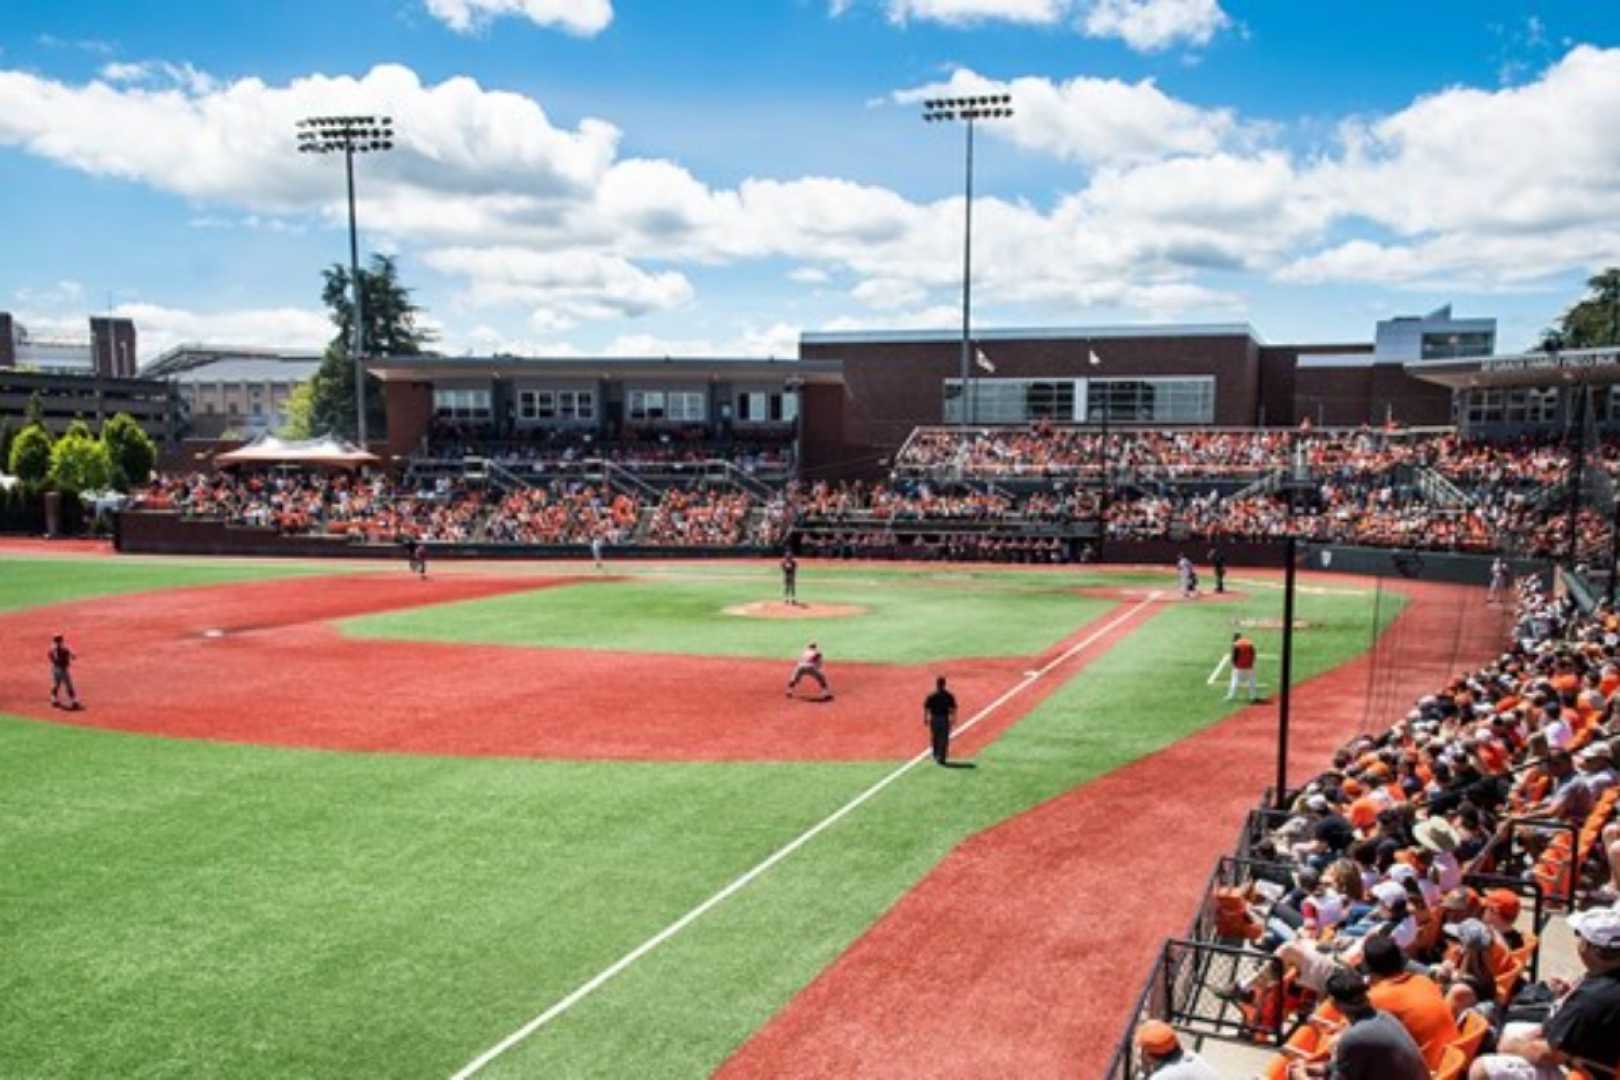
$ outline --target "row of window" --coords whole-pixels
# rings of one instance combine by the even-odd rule
[[[651,391],[631,390],[628,396],[628,418],[633,421],[645,421],[702,422],[707,420],[707,394],[700,391]]]
[[[1014,424],[1043,420],[1062,422],[1207,424],[1214,421],[1215,381],[1213,375],[1175,378],[1034,380],[1030,379],[977,379],[972,382],[970,412],[973,423]],[[948,424],[962,421],[962,394],[960,380],[946,380],[943,416]]]
[[[1468,390],[1457,395],[1455,407],[1459,416],[1466,416],[1468,423],[1552,423],[1558,419],[1560,393],[1557,387],[1544,388],[1497,388]]]
[[[519,420],[538,423],[555,422],[594,422],[599,414],[596,393],[590,390],[519,390],[516,396],[516,413]],[[630,390],[626,402],[627,417],[630,421],[699,423],[708,422],[708,395],[706,391]],[[741,392],[735,398],[735,419],[745,423],[792,422],[798,417],[798,395],[791,392]],[[492,413],[490,389],[434,389],[434,409],[438,418],[450,420],[490,420]]]
[[[518,393],[518,415],[520,419],[530,421],[590,421],[595,419],[595,395],[593,391],[543,391],[525,390]]]

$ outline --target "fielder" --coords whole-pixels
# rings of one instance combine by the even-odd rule
[[[1259,691],[1256,673],[1256,647],[1242,632],[1234,633],[1230,661],[1231,673],[1226,701],[1232,701],[1241,687],[1247,687],[1250,702],[1259,700]]]
[[[807,644],[800,657],[787,684],[786,696],[790,698],[794,696],[795,688],[800,680],[807,677],[814,680],[821,688],[824,700],[831,700],[833,696],[828,681],[822,671],[823,656],[816,642],[812,641]]]
[[[595,570],[600,571],[604,570],[603,557],[603,541],[600,535],[593,535],[590,541],[590,548]]]
[[[417,541],[412,544],[410,551],[409,569],[424,580],[427,572],[427,549],[424,543]]]
[[[1503,593],[1508,590],[1510,575],[1508,564],[1499,556],[1493,560],[1490,569],[1490,581],[1487,599],[1488,604],[1501,604]]]
[[[70,669],[76,654],[66,645],[64,635],[58,634],[53,637],[48,657],[52,673],[51,703],[53,707],[63,707],[59,697],[61,691],[65,690],[68,697],[67,709],[76,710],[81,707],[72,679]]]

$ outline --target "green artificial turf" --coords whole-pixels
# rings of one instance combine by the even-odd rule
[[[341,572],[329,566],[316,567],[305,564],[267,564],[223,560],[201,563],[127,561],[120,559],[20,558],[0,557],[0,612],[47,604],[116,594],[324,573]]]
[[[1075,595],[1079,577],[1030,575],[998,585],[977,577],[954,583],[928,575],[873,576],[857,572],[824,574],[800,584],[800,600],[863,606],[868,613],[855,617],[772,620],[726,614],[726,607],[780,597],[775,576],[757,573],[704,581],[681,577],[604,580],[345,620],[343,630],[354,636],[470,643],[758,657],[791,656],[812,638],[834,659],[916,664],[959,656],[1016,656],[1037,654],[1104,609],[1109,602]]]
[[[175,741],[0,719],[0,939],[7,943],[0,984],[0,1076],[446,1076],[893,769],[893,764],[652,764],[544,762],[333,754]],[[1230,708],[1205,681],[1240,615],[1276,616],[1279,597],[1260,593],[1241,605],[1173,604],[1058,691],[979,756],[974,772],[918,767],[492,1066],[490,1076],[688,1076],[707,1074],[962,839],[1216,720]],[[1299,636],[1298,678],[1346,659],[1368,644],[1370,597],[1301,596],[1299,615],[1317,628]],[[959,603],[935,609],[949,623],[974,590],[930,586]],[[1008,596],[1044,595],[1048,584],[1009,576]],[[1044,629],[1043,643],[1074,629],[1072,620]],[[888,589],[868,586],[866,603],[888,604]]]

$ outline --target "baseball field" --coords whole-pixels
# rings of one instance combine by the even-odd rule
[[[1274,708],[1228,703],[1219,663],[1239,625],[1255,639],[1267,692],[1276,685],[1281,596],[1277,574],[1233,572],[1228,596],[1177,602],[1170,572],[805,563],[798,586],[808,611],[781,611],[775,567],[747,563],[435,565],[425,581],[397,566],[161,560],[0,553],[0,1001],[0,1076],[881,1076],[1086,1075],[1104,1062],[1157,939],[1184,926],[1208,868],[1269,776]],[[1305,575],[1295,652],[1297,768],[1311,768],[1358,723],[1367,692],[1366,652],[1380,631],[1407,633],[1416,680],[1439,678],[1468,642],[1434,640],[1477,595],[1445,586]],[[944,674],[961,705],[951,770],[930,762],[920,702]],[[84,711],[52,709],[45,652],[52,633],[67,635]],[[818,641],[835,698],[782,693],[798,651]]]

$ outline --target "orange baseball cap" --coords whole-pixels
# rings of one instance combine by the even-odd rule
[[[1491,889],[1484,895],[1484,904],[1507,922],[1516,921],[1521,909],[1520,898],[1514,893],[1506,889]]]
[[[1145,1053],[1155,1056],[1163,1056],[1173,1053],[1180,1047],[1179,1040],[1173,1028],[1165,1022],[1157,1020],[1149,1020],[1138,1026],[1135,1035],[1135,1042]]]

